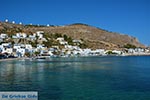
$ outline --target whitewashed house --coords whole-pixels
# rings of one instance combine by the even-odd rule
[[[3,39],[0,38],[0,43],[3,42]]]
[[[5,39],[8,38],[8,35],[3,33],[1,33],[0,36],[1,39]]]
[[[21,47],[21,45],[19,44],[14,44],[13,48],[16,49],[20,49]]]
[[[36,33],[32,34],[34,35],[29,35],[29,39],[32,40],[36,40]]]
[[[9,48],[13,45],[10,43],[2,43],[1,45],[4,47]]]
[[[54,56],[53,52],[49,51],[48,50],[48,54],[51,56]]]
[[[55,40],[60,41],[58,42],[62,45],[67,45],[69,43],[63,39],[65,38],[60,38],[62,37],[58,38]]]
[[[44,34],[44,31],[37,31],[36,33],[37,35],[42,34]]]
[[[150,50],[146,49],[145,48],[145,52],[148,53],[150,52]]]
[[[1,52],[4,53],[6,53],[4,52],[11,54],[13,53],[13,48],[6,48],[5,51]]]
[[[5,44],[7,43],[0,45],[0,52],[3,53],[7,53],[12,54],[13,53],[13,49],[8,45],[10,44]]]
[[[80,40],[73,40],[72,42],[76,45],[82,44],[84,42]]]
[[[5,49],[1,44],[0,47],[0,52],[2,53]]]
[[[64,41],[64,38],[60,37],[55,40],[59,41]]]
[[[49,54],[48,50],[40,50],[40,55],[45,56],[49,56]]]
[[[20,38],[21,36],[21,34],[20,33],[16,33],[17,38]]]
[[[18,37],[15,35],[12,36],[13,39],[17,39]]]
[[[135,48],[135,52],[142,53],[144,52],[144,49],[140,48]]]
[[[62,41],[58,42],[62,45],[65,45],[69,43],[65,41],[64,41]]]
[[[72,51],[73,55],[81,55],[81,51],[79,50],[74,50]]]
[[[25,53],[25,49],[22,44],[14,44],[13,49],[15,56],[19,57],[23,57]]]
[[[27,34],[26,33],[22,33],[21,36],[21,38],[27,38]]]
[[[25,48],[28,49],[32,49],[32,45],[30,44],[25,44]]]
[[[37,49],[40,50],[46,50],[48,48],[46,47],[45,46],[41,44],[37,44]]]
[[[73,46],[71,45],[65,45],[65,49],[73,49]]]
[[[40,40],[41,39],[43,38],[44,31],[37,31],[36,34]]]
[[[91,50],[90,55],[104,55],[105,54],[105,50],[103,49],[97,49],[95,50]]]
[[[133,49],[128,49],[128,53],[135,53],[135,50]]]
[[[17,56],[19,57],[23,57],[24,56],[26,51],[25,48],[19,48],[21,49],[17,49],[16,52]]]
[[[33,49],[32,45],[28,44],[25,45],[26,52],[28,52],[32,53],[33,51],[32,47]]]
[[[91,53],[91,49],[83,49],[81,52],[82,57],[83,56],[87,56]]]
[[[27,34],[25,33],[16,33],[16,37],[19,38],[26,38],[27,36]]]
[[[122,54],[122,51],[117,50],[113,50],[112,52],[120,55]]]
[[[100,55],[105,55],[105,50],[103,49],[95,49],[99,51]]]
[[[2,53],[2,48],[0,48],[0,53]]]
[[[37,36],[39,37],[37,38],[42,39],[43,38],[43,34],[41,34]]]

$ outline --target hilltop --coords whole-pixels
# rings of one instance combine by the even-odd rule
[[[145,46],[139,42],[137,38],[130,36],[117,33],[113,32],[110,32],[106,30],[98,28],[88,25],[79,23],[63,26],[56,26],[52,25],[48,26],[38,25],[23,25],[8,23],[4,22],[0,22],[0,33],[14,34],[17,32],[23,32],[29,34],[31,34],[37,31],[43,31],[48,34],[53,34],[58,33],[63,35],[65,34],[70,37],[74,39],[81,39],[86,43],[88,48],[97,49],[101,48],[104,49],[123,49],[125,45],[129,44],[132,45],[137,46],[135,47],[140,47],[144,48]]]

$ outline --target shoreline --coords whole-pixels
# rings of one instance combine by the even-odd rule
[[[137,54],[133,54],[127,53],[129,54],[125,54],[122,56],[150,56],[150,53],[145,53]]]
[[[30,59],[28,58],[8,58],[4,59],[0,59],[0,62],[4,61],[8,61],[19,60]]]
[[[31,59],[27,57],[23,57],[21,58],[10,58],[0,59],[0,62],[4,61],[8,61],[19,60],[24,60]],[[125,57],[128,56],[150,56],[150,53],[146,54],[130,54],[118,55],[121,56]],[[104,57],[108,56],[110,55],[106,55]],[[116,56],[118,56],[117,54]],[[102,57],[101,55],[100,57]],[[79,57],[80,57],[80,56],[79,55]],[[81,55],[81,57],[82,57],[82,56]],[[87,57],[88,57],[88,56],[87,55]],[[89,57],[90,57],[90,56],[89,55]],[[60,56],[60,58],[61,58],[61,57]],[[63,57],[62,56],[62,58],[63,58]]]

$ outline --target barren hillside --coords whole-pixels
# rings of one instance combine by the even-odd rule
[[[22,32],[29,33],[27,34],[33,33],[37,31],[43,31],[48,34],[52,34],[56,33],[65,34],[73,38],[74,39],[82,39],[89,45],[87,46],[94,49],[99,48],[115,49],[119,49],[123,48],[124,45],[129,44],[135,45],[137,47],[143,47],[145,46],[140,43],[139,42],[137,38],[126,35],[121,34],[107,31],[102,29],[93,27],[88,25],[82,24],[75,24],[63,26],[48,26],[50,27],[44,26],[26,25],[20,25],[8,23],[0,22],[0,33],[14,34],[14,33],[18,32]]]

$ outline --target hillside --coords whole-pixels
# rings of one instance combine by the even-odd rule
[[[102,29],[93,27],[85,24],[75,24],[63,26],[48,26],[50,27],[45,26],[29,25],[21,25],[8,23],[0,22],[0,33],[15,34],[17,32],[24,32],[28,34],[29,34],[33,33],[37,31],[44,31],[45,33],[52,34],[56,33],[65,34],[73,38],[74,39],[83,39],[86,44],[87,44],[89,48],[98,49],[96,48],[113,49],[121,49],[125,46],[123,45],[130,44],[135,45],[137,47],[146,47],[140,43],[139,42],[137,38],[126,35],[120,34],[114,32],[110,32]]]

